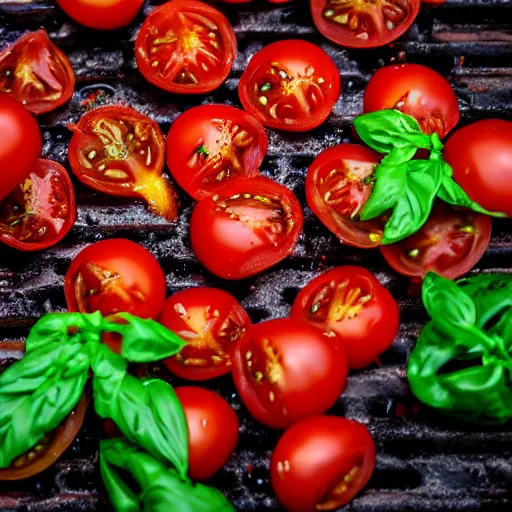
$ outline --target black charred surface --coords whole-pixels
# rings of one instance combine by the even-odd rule
[[[372,431],[378,446],[377,468],[368,489],[343,510],[362,512],[482,511],[503,512],[512,510],[512,435],[510,426],[489,429],[472,427],[446,419],[417,404],[409,392],[404,367],[409,350],[426,318],[419,299],[407,296],[408,282],[390,271],[377,251],[361,251],[342,246],[305,208],[305,229],[294,255],[264,275],[238,283],[223,282],[206,272],[191,253],[187,223],[193,203],[182,194],[181,219],[172,225],[148,212],[142,203],[117,200],[88,190],[77,183],[79,217],[72,232],[61,245],[39,254],[22,254],[0,246],[0,371],[22,354],[17,350],[1,351],[1,340],[23,339],[29,325],[44,313],[65,309],[62,281],[71,259],[87,244],[109,237],[126,237],[141,243],[157,256],[166,272],[169,293],[192,286],[215,285],[235,293],[256,321],[287,315],[298,290],[326,267],[343,264],[361,264],[374,271],[399,302],[402,314],[402,327],[392,349],[382,356],[382,366],[352,373],[346,391],[332,412],[362,421]],[[39,118],[44,136],[44,155],[67,165],[68,122],[77,122],[84,111],[80,104],[88,91],[102,89],[109,94],[109,103],[125,102],[154,118],[166,133],[174,118],[193,105],[216,102],[238,105],[237,82],[251,55],[268,43],[287,38],[303,38],[320,45],[336,61],[343,79],[343,94],[327,123],[305,136],[271,132],[269,154],[263,165],[264,173],[294,190],[304,204],[304,174],[316,153],[351,138],[351,120],[361,111],[363,90],[375,69],[397,58],[430,66],[445,75],[457,91],[464,124],[480,119],[496,117],[512,120],[512,32],[510,26],[512,7],[511,0],[450,0],[438,9],[424,9],[407,35],[390,48],[366,51],[343,50],[329,43],[314,30],[306,0],[284,7],[273,7],[260,0],[251,8],[221,7],[235,27],[240,52],[228,81],[211,95],[188,98],[170,95],[146,84],[135,67],[133,44],[143,14],[132,27],[112,33],[92,33],[68,20],[50,0],[19,1],[0,1],[0,47],[16,39],[24,30],[44,27],[69,57],[77,75],[77,90],[68,106]],[[33,512],[108,510],[98,473],[96,448],[99,421],[90,413],[77,440],[56,465],[37,477],[18,483],[0,483],[0,509]],[[262,512],[279,509],[268,480],[268,461],[279,434],[264,429],[250,418],[239,401],[229,377],[207,384],[227,398],[239,415],[242,435],[236,452],[224,470],[211,482],[226,492],[238,510]],[[512,271],[512,233],[508,221],[496,221],[491,246],[475,271]],[[156,365],[148,373],[170,380],[167,370]],[[145,13],[163,0],[147,1]]]

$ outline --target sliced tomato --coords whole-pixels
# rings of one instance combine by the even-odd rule
[[[175,192],[167,177],[162,175],[164,163],[165,141],[157,123],[133,109],[122,106],[103,106],[84,114],[77,125],[69,125],[73,135],[69,145],[68,156],[74,174],[85,184],[97,190],[112,195],[142,198],[147,202],[151,210],[169,220],[174,220],[177,216],[177,200]]]
[[[207,4],[194,0],[174,0],[158,7],[149,14],[142,26],[136,41],[136,57],[139,70],[149,82],[165,90],[176,93],[205,93],[218,88],[228,76],[237,53],[236,37],[229,22],[222,13]]]
[[[239,109],[224,105],[203,105],[186,110],[172,125],[167,138],[167,163],[176,181],[189,194],[196,199],[201,199],[211,194],[227,181],[240,177],[253,177],[259,173],[259,168],[267,152],[268,140],[263,126],[251,115]]]

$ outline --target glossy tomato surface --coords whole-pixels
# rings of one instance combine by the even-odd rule
[[[4,93],[0,93],[0,200],[7,196],[18,185],[35,169],[42,150],[42,140],[38,124],[31,114],[18,102]]]
[[[63,52],[51,42],[45,30],[41,29],[35,32],[29,32],[22,36],[12,45],[4,49],[0,54],[0,91],[5,92],[24,105],[27,109],[36,114],[40,114],[53,110],[67,102],[73,94],[75,83],[75,76],[69,61]]]
[[[492,226],[492,218],[466,209],[456,209],[443,203],[438,203],[434,208],[428,220],[420,231],[398,243],[380,247],[382,254],[390,266],[398,272],[411,278],[415,281],[421,281],[427,272],[432,271],[450,279],[455,279],[471,270],[484,254],[490,242]]]
[[[206,380],[229,373],[232,365],[231,354],[234,346],[252,324],[250,318],[238,301],[230,294],[220,289],[199,287],[187,289],[176,293],[167,299],[159,322],[180,336],[187,344],[178,355],[168,359],[164,362],[172,372],[180,377],[191,380]]]
[[[227,181],[240,177],[253,177],[259,173],[259,168],[267,152],[268,140],[262,124],[245,111],[226,105],[200,105],[184,112],[172,125],[167,138],[167,161],[169,169],[180,186],[195,199],[201,199],[210,195]]]
[[[272,455],[270,469],[272,486],[280,503],[290,512],[312,512],[336,510],[351,501],[369,481],[375,467],[375,444],[369,431],[362,424],[335,416],[317,416],[302,420],[285,432],[279,441]]]
[[[364,94],[364,112],[372,112],[385,109],[397,109],[404,113],[413,117],[418,121],[423,132],[429,134],[436,133],[443,139],[457,124],[460,117],[457,96],[447,80],[435,71],[422,65],[408,64],[387,66],[377,70],[370,80]]]
[[[398,331],[399,323],[399,311],[395,300],[386,288],[366,268],[355,266],[341,266],[333,269],[315,278],[304,288],[299,293],[293,305],[291,314],[293,318],[305,320],[326,332],[337,334],[346,350],[349,366],[352,370],[362,368],[376,361],[379,355],[391,346]]]
[[[338,237],[341,243],[362,248],[373,248],[379,246],[382,238],[383,220],[360,221],[359,216],[373,188],[372,175],[381,158],[377,153],[366,147],[354,144],[342,144],[324,151],[312,162],[305,181],[307,202],[312,211],[326,227]]]
[[[444,156],[446,160],[452,167],[454,172],[454,178],[474,201],[488,210],[503,212],[512,218],[512,122],[502,120],[492,119],[477,122],[460,129],[453,134],[445,145]]]
[[[341,93],[341,78],[336,66],[330,57],[318,46],[302,40],[287,40],[270,44],[254,55],[250,61],[241,79],[238,90],[243,107],[268,127],[289,131],[301,132],[310,130],[322,124],[329,116]]]
[[[172,186],[166,176],[162,175],[164,163],[165,143],[164,138],[157,123],[135,110],[124,106],[103,106],[84,114],[77,125],[69,125],[73,135],[69,145],[68,156],[74,174],[86,185],[102,192],[113,195],[141,198],[147,202],[151,210],[169,220],[174,220],[177,216],[177,199]]]
[[[230,24],[223,14],[211,6],[195,0],[173,0],[158,7],[149,14],[141,28],[136,41],[136,57],[139,70],[149,82],[160,88],[174,93],[189,94],[209,92],[219,87],[226,79],[230,71],[237,53],[236,37]]]
[[[339,340],[325,335],[321,330],[303,321],[288,318],[263,322],[250,328],[234,349],[234,358],[233,376],[236,387],[244,404],[254,418],[268,427],[277,428],[286,428],[306,417],[324,413],[335,404],[345,387],[348,369],[345,352]]]
[[[25,251],[32,251],[45,249],[60,242],[72,228],[76,218],[76,209],[75,194],[72,182],[65,168],[56,162],[49,160],[39,159],[33,171],[26,179],[19,184],[7,197],[0,201],[0,241],[12,247]]]
[[[164,273],[158,262],[150,252],[138,244],[125,239],[109,239],[92,244],[81,251],[73,261],[65,276],[64,290],[69,311],[87,313],[98,311],[104,316],[121,312],[127,312],[143,318],[156,318],[161,312],[165,301],[166,285]]]
[[[204,481],[209,479],[223,467],[233,452],[238,442],[239,424],[236,414],[227,402],[216,393],[197,387],[180,387],[175,389],[177,395],[183,407],[187,421],[189,434],[189,475],[193,480]]]
[[[96,29],[105,30],[111,30],[120,28],[130,24],[134,20],[144,1],[145,0],[57,0],[58,5],[63,9],[65,13],[79,23],[85,26]]]
[[[310,6],[313,20],[318,30],[326,37],[341,46],[352,48],[370,48],[382,46],[392,42],[404,34],[412,25],[420,10],[421,0],[342,0],[310,0]]]

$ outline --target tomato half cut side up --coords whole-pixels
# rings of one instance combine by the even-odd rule
[[[301,132],[311,130],[324,122],[329,116],[341,93],[341,78],[336,65],[326,53],[316,45],[300,40],[287,40],[270,44],[253,56],[241,78],[238,90],[243,107],[268,127],[288,131]]]
[[[373,173],[381,158],[377,153],[366,147],[354,144],[342,144],[324,151],[312,162],[305,181],[307,203],[313,212],[326,227],[337,236],[341,243],[361,248],[374,248],[380,245],[384,223],[382,218],[369,221],[360,221],[359,216],[373,188]]]
[[[8,196],[0,201],[0,241],[14,248],[25,251],[33,251],[45,249],[54,245],[61,241],[72,228],[76,218],[76,209],[75,194],[72,182],[65,168],[56,162],[49,160],[40,159],[37,163],[35,170]]]
[[[82,425],[86,412],[89,399],[84,395],[75,408],[57,429],[43,437],[43,439],[34,447],[26,453],[15,459],[9,468],[0,469],[0,481],[9,481],[25,479],[35,475],[45,470],[55,463],[69,447],[75,439]]]
[[[197,94],[211,91],[219,87],[228,76],[237,53],[236,37],[229,22],[221,12],[206,4],[193,0],[172,0],[153,10],[147,17],[141,28],[136,41],[136,56],[138,68],[144,77],[155,86],[170,92],[186,94]]]
[[[326,37],[341,46],[352,48],[370,48],[382,46],[392,42],[404,34],[412,25],[420,10],[421,0],[347,0],[343,1],[335,0],[309,0],[314,23],[319,31]]]
[[[159,322],[180,336],[187,344],[178,355],[165,360],[167,367],[176,375],[182,378],[192,380],[205,380],[227,374],[231,371],[232,363],[231,354],[234,346],[252,324],[250,318],[238,301],[230,294],[222,290],[213,288],[192,288],[178,292],[167,299]]]
[[[197,258],[206,268],[219,277],[226,279],[242,279],[266,270],[291,254],[294,249],[303,225],[302,208],[294,194],[287,188],[267,178],[259,177],[251,179],[239,179],[229,182],[212,196],[202,200],[196,205],[191,218],[190,227],[192,248]]]
[[[153,212],[169,220],[174,220],[178,215],[176,194],[169,180],[162,173],[164,163],[165,141],[157,123],[133,109],[121,106],[103,106],[84,114],[77,125],[69,125],[73,135],[69,144],[68,157],[74,174],[85,184],[94,189],[111,195],[140,198],[146,201]]]
[[[449,279],[455,279],[472,269],[484,254],[490,242],[492,227],[492,218],[488,216],[464,209],[457,209],[439,202],[434,208],[427,222],[420,231],[398,243],[379,247],[382,254],[390,266],[396,271],[411,278],[412,282],[420,282],[429,271],[433,271]]]
[[[210,195],[224,183],[238,177],[253,177],[259,173],[259,168],[267,152],[268,142],[264,127],[254,117],[242,110],[227,105],[202,105],[188,110],[177,118],[171,126],[167,139],[167,161],[169,169],[180,186],[195,199],[201,199]]]

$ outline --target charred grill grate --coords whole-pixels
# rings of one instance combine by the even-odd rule
[[[238,283],[225,283],[208,274],[193,258],[188,238],[188,221],[192,202],[182,194],[182,212],[178,223],[171,225],[147,212],[143,204],[119,201],[93,192],[75,182],[80,200],[77,224],[64,243],[41,254],[21,254],[0,246],[0,370],[20,356],[28,326],[44,313],[64,309],[63,276],[72,258],[85,245],[106,237],[123,236],[143,244],[158,257],[166,272],[169,292],[204,284],[223,287],[238,296],[255,321],[286,315],[298,290],[316,274],[332,265],[355,263],[369,267],[389,287],[401,306],[402,326],[393,348],[382,357],[382,366],[351,374],[347,390],[333,412],[365,422],[375,436],[379,452],[376,472],[366,492],[345,509],[358,512],[411,511],[476,511],[503,512],[512,510],[512,433],[509,428],[493,429],[472,428],[418,408],[405,379],[404,362],[426,316],[418,299],[407,297],[407,281],[391,273],[377,251],[367,252],[342,247],[306,209],[305,230],[294,256],[264,275]],[[269,154],[263,165],[264,172],[294,190],[304,204],[303,177],[314,156],[323,148],[350,138],[352,118],[361,110],[362,92],[374,69],[405,53],[408,61],[425,64],[450,77],[459,98],[464,124],[482,118],[497,117],[512,120],[512,32],[505,22],[512,16],[512,0],[450,0],[439,10],[424,10],[409,33],[391,48],[364,52],[342,50],[328,43],[313,29],[306,0],[282,8],[263,5],[239,10],[221,6],[236,29],[240,53],[227,83],[209,96],[195,98],[171,96],[148,85],[137,72],[133,52],[134,28],[91,36],[89,32],[67,21],[51,0],[1,0],[0,5],[0,47],[16,39],[24,30],[45,27],[54,41],[68,54],[77,75],[77,89],[69,106],[39,119],[44,135],[44,155],[65,164],[69,133],[65,125],[78,120],[83,112],[82,101],[90,90],[104,89],[111,102],[126,102],[159,121],[165,133],[173,120],[187,108],[200,103],[224,102],[239,105],[235,86],[251,54],[272,41],[299,36],[318,44],[334,58],[344,79],[343,94],[327,124],[303,136],[270,132]],[[37,477],[17,483],[0,483],[0,511],[91,511],[108,510],[101,487],[97,465],[97,419],[90,413],[85,426],[65,456],[53,467]],[[232,403],[242,422],[240,445],[226,468],[216,476],[214,484],[223,489],[239,511],[280,511],[267,478],[268,458],[279,434],[261,428],[241,407],[229,377],[209,384]],[[477,269],[512,272],[512,233],[507,221],[495,221],[492,244]],[[168,373],[157,365],[147,371],[167,379]],[[145,12],[164,0],[151,0],[145,7]]]

